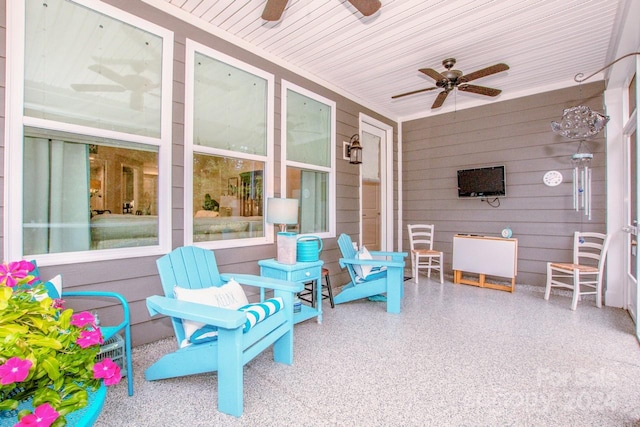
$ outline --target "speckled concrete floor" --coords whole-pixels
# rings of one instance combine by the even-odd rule
[[[446,282],[442,285],[422,278],[419,285],[407,280],[401,315],[386,314],[384,303],[364,300],[336,306],[333,311],[325,299],[322,325],[310,320],[295,326],[294,366],[273,363],[270,349],[245,366],[245,409],[240,419],[217,412],[216,374],[211,374],[151,382],[144,381],[144,370],[161,355],[176,348],[174,339],[164,340],[134,349],[135,396],[127,397],[126,380],[109,390],[105,406],[96,426],[494,426],[635,426],[640,418],[640,347],[634,335],[634,324],[625,310],[606,307],[599,309],[589,300],[580,303],[576,312],[571,311],[569,297],[554,295],[546,302],[540,290],[517,287],[514,294]]]

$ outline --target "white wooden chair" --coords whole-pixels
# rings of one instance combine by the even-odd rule
[[[434,231],[434,224],[407,224],[410,242],[410,251],[412,267],[412,273],[417,285],[418,282],[418,273],[419,269],[426,269],[428,278],[430,278],[432,270],[439,270],[440,274],[440,283],[443,283],[443,252],[437,251],[433,249]]]
[[[545,300],[549,299],[551,288],[556,287],[564,288],[573,290],[573,296],[571,309],[576,310],[578,301],[582,295],[596,295],[596,305],[599,309],[602,304],[602,286],[603,274],[610,237],[609,235],[591,232],[574,232],[573,259],[572,263],[565,263],[547,262],[547,277],[545,295]]]

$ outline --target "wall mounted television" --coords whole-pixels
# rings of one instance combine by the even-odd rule
[[[498,165],[500,166],[482,167],[480,168],[457,170],[458,190],[458,198],[479,198],[506,197],[506,174],[504,165]]]

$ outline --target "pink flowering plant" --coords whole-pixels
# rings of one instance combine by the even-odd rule
[[[17,426],[57,427],[66,425],[65,415],[86,406],[88,402],[87,389],[96,390],[102,382],[107,385],[117,384],[121,379],[120,368],[109,358],[97,363],[95,359],[103,341],[102,335],[93,315],[88,312],[74,313],[72,309],[65,309],[61,300],[54,300],[48,296],[44,284],[32,274],[34,265],[26,261],[0,264],[0,411],[15,410],[20,402],[31,399],[33,408],[19,411]]]

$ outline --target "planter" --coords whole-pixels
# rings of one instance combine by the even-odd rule
[[[103,383],[95,392],[91,391],[88,392],[88,404],[83,408],[66,415],[67,425],[75,427],[91,427],[97,419],[102,409],[106,396],[106,387]],[[32,409],[31,400],[27,400],[20,403],[16,411],[0,411],[0,427],[11,427],[18,423],[17,413],[21,410],[28,409]]]

